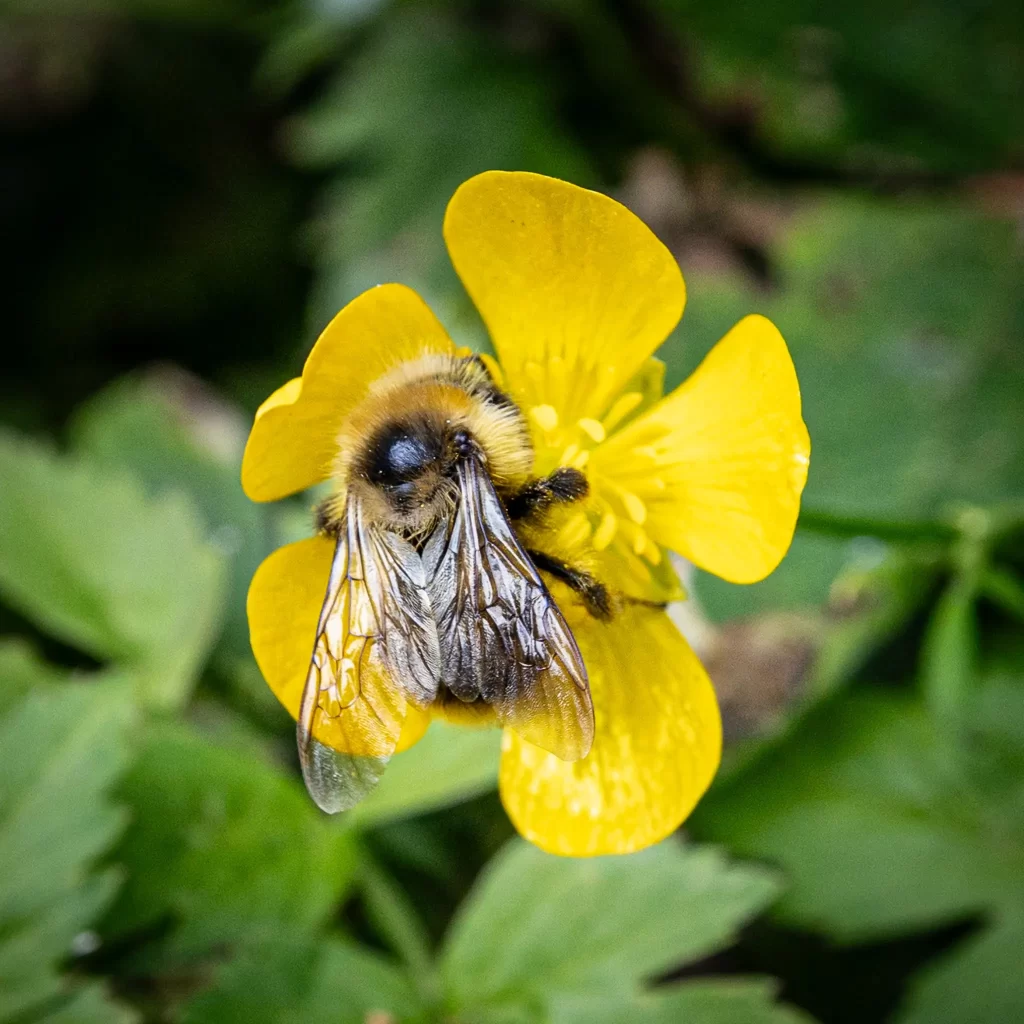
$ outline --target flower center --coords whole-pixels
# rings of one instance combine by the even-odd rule
[[[653,449],[633,449],[629,459],[615,459],[614,476],[589,468],[590,497],[586,507],[568,518],[559,531],[558,541],[569,549],[586,545],[597,551],[604,551],[612,547],[643,560],[649,566],[657,566],[662,561],[662,551],[643,528],[649,510],[643,496],[653,497],[666,486],[657,475],[657,458]],[[533,428],[536,455],[535,472],[542,476],[559,467],[567,466],[582,470],[587,469],[593,452],[644,401],[641,392],[626,392],[618,397],[600,420],[586,416],[566,423],[552,404],[541,404],[530,406],[526,413]],[[635,567],[641,576],[650,574],[641,564]]]

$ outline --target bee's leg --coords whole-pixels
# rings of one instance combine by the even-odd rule
[[[607,622],[612,616],[613,609],[608,589],[590,573],[573,567],[558,559],[544,553],[531,550],[527,552],[538,569],[547,573],[566,584],[581,597],[588,612],[595,618]]]
[[[553,505],[575,501],[586,496],[589,490],[587,479],[581,471],[570,467],[561,467],[545,477],[533,480],[526,484],[505,503],[506,511],[511,520],[521,520],[544,511]]]
[[[338,514],[337,507],[337,500],[333,497],[328,497],[318,503],[314,509],[314,522],[317,533],[335,538],[339,536],[343,520]]]

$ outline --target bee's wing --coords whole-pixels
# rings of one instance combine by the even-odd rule
[[[364,523],[358,500],[349,499],[344,527],[337,542],[297,724],[297,741],[304,779],[311,796],[322,809],[331,813],[351,808],[376,786],[396,746],[406,714],[407,700],[425,707],[436,695],[440,673],[440,655],[437,634],[426,591],[422,563],[414,548],[402,538]]]
[[[498,720],[524,738],[568,761],[586,756],[593,741],[594,721],[585,666],[571,631],[509,523],[488,474],[476,458],[470,457],[459,464],[460,503],[452,518],[440,524],[425,546],[423,558],[441,645],[442,679],[455,696],[464,701],[481,699],[494,707]]]

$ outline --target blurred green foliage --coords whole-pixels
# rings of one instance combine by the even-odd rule
[[[50,673],[32,662],[24,651],[12,646],[0,650],[3,672],[26,684],[30,691],[6,706],[0,725],[0,744],[4,768],[2,816],[0,823],[0,982],[0,1020],[30,1019],[48,1006],[47,1019],[73,1021],[133,1021],[134,1016],[108,999],[101,983],[91,982],[65,995],[57,965],[83,936],[112,899],[123,876],[119,868],[93,869],[96,859],[104,853],[124,826],[125,814],[109,800],[109,789],[127,763],[133,714],[131,694],[123,682],[95,682],[89,687],[39,680]]]
[[[223,598],[221,559],[202,541],[191,505],[172,494],[157,503],[146,502],[136,480],[126,475],[106,475],[13,437],[0,435],[0,471],[5,483],[0,500],[3,534],[2,586],[12,605],[39,623],[50,634],[98,658],[133,669],[142,700],[159,708],[184,704],[216,631]]]
[[[0,221],[8,249],[5,350],[0,393],[0,1024],[337,1022],[341,1024],[794,1024],[798,1021],[1004,1024],[1024,1018],[1024,267],[1024,8],[1013,2],[822,3],[673,0],[450,0],[9,0],[0,7]],[[438,726],[393,764],[375,794],[343,821],[322,817],[297,781],[292,723],[263,683],[249,650],[244,597],[253,570],[273,548],[310,530],[309,496],[265,508],[242,496],[237,474],[250,414],[268,392],[294,373],[324,320],[366,285],[394,279],[419,287],[460,342],[487,345],[481,326],[448,264],[439,232],[445,201],[463,179],[490,166],[536,170],[613,192],[645,218],[678,256],[689,286],[687,314],[661,352],[673,388],[742,314],[763,311],[782,328],[798,368],[814,451],[800,530],[784,566],[764,583],[739,588],[696,574],[683,615],[716,682],[730,742],[718,780],[681,836],[637,856],[575,863],[545,856],[514,837],[495,795],[499,734]]]

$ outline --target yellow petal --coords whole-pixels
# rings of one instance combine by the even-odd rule
[[[506,731],[500,770],[500,793],[509,816],[522,835],[548,852],[569,856],[629,853],[660,841],[684,820],[710,783],[720,760],[721,724],[712,685],[695,654],[663,611],[632,605],[609,624],[573,617],[572,626],[588,669],[596,718],[595,741],[591,752],[583,761],[566,763]]]
[[[280,548],[265,559],[255,573],[248,592],[247,605],[251,645],[258,665],[271,689],[293,718],[297,719],[302,693],[309,667],[318,620],[326,589],[335,542],[323,537],[312,537]],[[424,734],[430,719],[429,713],[407,703],[406,714],[396,752],[412,746]]]
[[[417,293],[399,284],[385,284],[364,292],[338,313],[321,334],[306,361],[301,378],[295,378],[274,392],[258,410],[245,450],[242,467],[242,488],[253,501],[272,501],[304,489],[328,477],[336,454],[337,435],[346,417],[365,395],[369,385],[397,364],[430,353],[453,351],[453,346],[444,329]]]
[[[489,171],[462,184],[449,203],[443,231],[455,268],[485,321],[501,362],[510,391],[528,411],[534,405],[551,405],[565,424],[574,424],[581,418],[600,420],[622,388],[678,322],[685,300],[683,278],[670,252],[636,216],[609,197],[533,173]]]
[[[773,324],[762,316],[747,316],[719,342],[688,381],[594,452],[592,462],[619,486],[641,493],[648,513],[643,527],[653,540],[681,554],[704,569],[732,582],[749,583],[762,579],[776,567],[790,546],[809,465],[810,441],[801,416],[801,401],[796,373],[785,342]],[[659,486],[649,486],[655,476]]]
[[[607,548],[595,557],[593,571],[597,578],[621,593],[640,600],[658,603],[685,600],[685,591],[669,559],[662,557],[655,544],[646,547],[642,556],[636,554],[631,543],[619,534]]]

